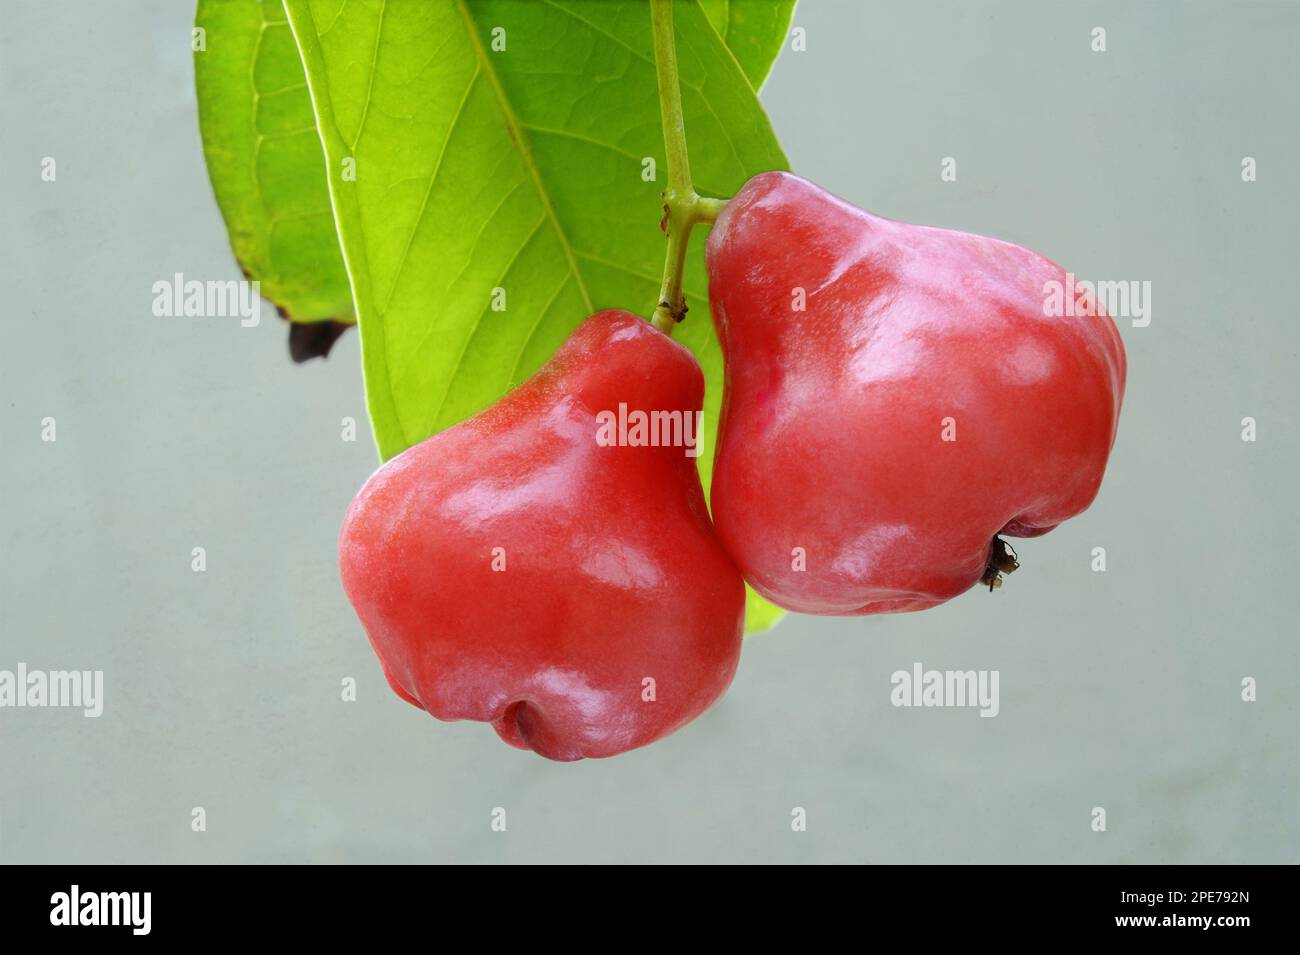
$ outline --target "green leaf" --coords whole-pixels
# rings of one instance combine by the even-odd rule
[[[204,30],[205,49],[194,52],[195,79],[202,143],[215,196],[226,224],[237,261],[250,278],[260,281],[262,294],[296,323],[353,318],[353,304],[331,209],[320,142],[300,59],[280,4],[199,0],[194,24]]]
[[[487,406],[536,369],[587,315],[604,308],[626,308],[648,316],[656,304],[665,248],[660,222],[664,159],[648,9],[644,3],[498,0],[366,3],[361,0],[287,0],[286,6],[306,71],[325,154],[335,214],[359,315],[368,406],[380,454],[385,459]],[[786,167],[786,161],[749,81],[697,3],[679,3],[676,10],[678,54],[694,179],[701,193],[729,196],[756,172]],[[713,448],[723,387],[721,354],[709,315],[701,233],[693,244],[684,286],[693,311],[676,336],[697,354],[706,373],[705,447]],[[657,164],[657,182],[641,178],[647,156]],[[771,623],[772,615],[752,603],[752,623]],[[700,456],[702,481],[709,487],[711,453]],[[505,311],[492,310],[496,289],[505,291]]]
[[[731,51],[755,90],[761,88],[788,34],[796,0],[699,0],[705,14],[719,36]]]
[[[351,292],[337,243],[305,79],[280,3],[198,0],[195,23],[216,40],[204,51],[195,52],[196,87],[202,140],[214,191],[241,269],[262,283],[263,294],[295,322],[352,318]],[[700,0],[707,17],[756,89],[760,88],[788,32],[795,0]]]

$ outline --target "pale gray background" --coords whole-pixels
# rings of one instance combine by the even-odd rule
[[[793,618],[747,643],[737,683],[719,707],[671,739],[617,759],[562,766],[504,747],[483,724],[438,724],[391,694],[336,580],[335,538],[344,507],[376,462],[368,435],[341,443],[340,418],[364,417],[356,335],[349,333],[327,362],[292,368],[277,319],[247,331],[231,320],[155,319],[150,284],[177,271],[202,279],[237,277],[202,161],[194,114],[186,3],[2,3],[0,57],[4,327],[0,353],[0,667],[104,668],[108,709],[97,721],[66,710],[0,710],[0,861],[842,861],[1238,862],[1297,861],[1297,277],[1300,3],[804,2],[797,12],[809,51],[781,55],[763,96],[795,170],[854,202],[891,217],[981,231],[1030,245],[1086,277],[1153,281],[1154,319],[1148,329],[1123,328],[1131,369],[1118,443],[1099,500],[1085,515],[1020,549],[1026,565],[997,596],[975,591],[926,614],[850,619]],[[919,660],[929,667],[1000,669],[1002,714],[891,708],[888,675]],[[942,156],[958,157],[959,182],[938,181]],[[1106,26],[1110,52],[1090,53],[1089,30]],[[359,680],[360,702],[339,702],[341,677]],[[58,443],[40,443],[40,418],[58,418]],[[509,832],[489,831],[491,807],[508,808]],[[1242,156],[1258,157],[1259,182],[1240,181]],[[39,182],[39,160],[58,159],[58,183]],[[1090,548],[1107,547],[1110,571],[1090,571]],[[790,832],[791,806],[807,807],[808,832]],[[1240,702],[1242,677],[1259,679],[1259,702]],[[1258,443],[1239,440],[1244,415],[1259,419]],[[208,548],[208,573],[189,570],[194,545]],[[1109,832],[1091,832],[1089,811],[1107,808]],[[191,807],[207,808],[208,832],[190,831]]]

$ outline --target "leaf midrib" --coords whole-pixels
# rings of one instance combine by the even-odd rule
[[[455,0],[479,64],[475,75],[484,75],[489,82],[507,128],[508,134],[528,174],[543,209],[545,221],[549,221],[562,249],[568,269],[581,295],[587,314],[594,311],[593,302],[577,263],[575,252],[559,220],[530,149],[523,125],[516,115],[478,34],[477,26],[464,0]],[[448,376],[447,386],[431,419],[436,422],[441,416],[469,347],[478,329],[477,321],[465,340]],[[536,323],[529,335],[530,340],[536,329]],[[522,348],[527,348],[527,340]]]
[[[576,261],[573,248],[557,216],[549,193],[544,184],[528,143],[527,135],[512,107],[499,77],[484,48],[466,0],[456,0],[482,71],[490,83],[508,129],[510,137],[528,173],[543,206],[544,213],[551,224],[560,242],[570,271],[574,276],[588,312],[593,310],[592,300]]]

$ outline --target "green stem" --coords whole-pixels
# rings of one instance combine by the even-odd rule
[[[666,199],[673,195],[686,196],[693,192],[686,141],[675,45],[672,0],[649,0],[658,87],[666,151],[668,183]]]
[[[696,196],[696,202],[697,222],[714,223],[729,200],[724,199]]]
[[[681,286],[684,273],[685,260],[688,249],[690,228],[674,228],[670,222],[663,281],[658,305],[650,320],[652,324],[667,335],[671,335],[675,325],[684,318],[687,308]],[[674,216],[670,210],[670,219]]]
[[[668,185],[663,194],[665,214],[664,225],[669,238],[659,302],[651,319],[652,325],[669,335],[676,323],[681,321],[687,310],[682,288],[685,262],[691,229],[698,223],[715,221],[726,201],[700,197],[695,191],[691,177],[680,92],[674,34],[672,0],[650,0],[650,8],[657,78],[665,143]]]

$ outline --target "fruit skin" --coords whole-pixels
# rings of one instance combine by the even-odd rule
[[[995,535],[1038,536],[1085,509],[1096,496],[1114,439],[1126,375],[1125,353],[1110,317],[1047,317],[1043,284],[1066,279],[1062,268],[1024,248],[991,238],[901,223],[869,214],[790,174],[769,172],[750,180],[724,209],[707,242],[710,299],[725,357],[726,389],[711,496],[715,526],[746,579],[766,598],[787,609],[820,614],[865,614],[925,609],[958,595],[982,579]],[[941,440],[946,417],[955,419],[956,441]],[[805,548],[806,571],[793,570],[795,547]],[[794,311],[796,286],[806,292],[806,310]]]
[[[587,319],[537,374],[482,413],[403,452],[376,471],[351,503],[339,538],[342,582],[396,693],[441,720],[489,720],[504,741],[556,760],[611,756],[662,738],[704,711],[724,693],[736,670],[743,631],[743,581],[712,531],[694,459],[680,447],[599,446],[596,415],[626,402],[629,410],[694,412],[702,407],[703,375],[692,353],[631,313],[605,310]],[[494,548],[504,548],[505,571],[493,571]],[[643,701],[644,678],[654,679],[654,702]]]

